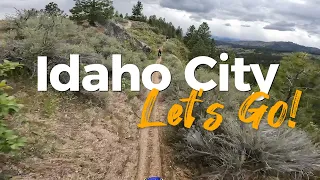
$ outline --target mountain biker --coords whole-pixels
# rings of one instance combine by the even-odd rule
[[[158,57],[160,57],[162,52],[161,53],[161,49],[159,47],[158,53]]]

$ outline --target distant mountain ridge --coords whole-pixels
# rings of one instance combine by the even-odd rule
[[[271,42],[257,41],[250,41],[236,40],[232,40],[232,38],[230,38],[231,40],[220,38],[216,39],[215,38],[216,45],[219,46],[228,46],[232,48],[256,49],[265,49],[280,52],[304,52],[317,55],[320,55],[320,49],[312,47],[303,46],[292,42],[276,41]]]
[[[229,42],[236,41],[240,41],[240,39],[226,37],[214,36],[211,37],[213,38],[217,41]]]

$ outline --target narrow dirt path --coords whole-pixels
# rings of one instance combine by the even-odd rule
[[[140,150],[138,166],[138,170],[136,179],[138,180],[142,180],[148,177],[153,176],[162,176],[161,158],[160,145],[160,131],[159,127],[151,127],[153,128],[148,128],[140,129]],[[151,117],[150,121],[161,121],[158,110],[158,101],[156,101],[155,104]],[[159,72],[157,72],[152,75],[152,81],[156,84],[160,82],[160,76],[161,76]],[[155,63],[159,64],[162,62],[162,58],[160,56]],[[163,49],[163,46],[160,48]],[[159,98],[160,94],[158,97]]]

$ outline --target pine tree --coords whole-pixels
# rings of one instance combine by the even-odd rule
[[[181,27],[179,25],[178,28],[177,28],[175,33],[178,39],[182,40],[183,36],[183,31]]]
[[[141,1],[138,1],[136,5],[134,5],[134,7],[132,9],[132,16],[134,20],[140,20],[143,16],[143,12],[142,14],[143,8],[143,3],[142,5]]]
[[[206,44],[207,42],[211,43],[211,34],[210,29],[207,23],[205,22],[203,22],[199,27],[197,33],[198,31],[198,35],[205,41]]]
[[[202,39],[198,39],[198,40],[193,47],[191,51],[191,58],[194,58],[200,56],[206,56],[207,54],[207,48],[203,40]]]
[[[148,23],[153,26],[157,26],[156,25],[157,18],[156,15],[153,15],[149,17]]]
[[[211,42],[210,49],[211,47],[210,57],[217,59],[220,55],[222,53],[219,53],[216,47],[215,41],[212,37]],[[231,57],[230,55],[229,57]],[[229,62],[231,62],[230,60]]]
[[[281,100],[290,104],[291,103],[296,90],[302,90],[303,94],[301,99],[299,103],[299,112],[295,120],[301,126],[308,126],[312,121],[319,124],[320,111],[319,113],[320,102],[319,104],[320,88],[319,84],[320,82],[319,78],[320,74],[320,66],[318,62],[311,59],[310,55],[303,53],[295,53],[284,57],[280,62],[280,68],[279,68],[270,92],[270,104],[272,104],[276,101]]]
[[[195,34],[196,30],[195,26],[193,25],[191,25],[187,30],[186,36],[184,38],[184,42],[187,46],[188,43]]]
[[[114,9],[112,5],[114,3],[110,0],[74,0],[75,2],[75,7],[74,7],[69,11],[73,14],[70,18],[70,19],[78,21],[88,20],[90,25],[95,25],[95,22],[103,23],[108,19],[112,18],[112,17],[114,13]]]
[[[115,17],[119,17],[119,12],[117,10],[114,15]]]
[[[143,17],[142,21],[145,22],[149,21],[148,20],[148,17],[147,16],[143,16]]]
[[[44,12],[48,13],[48,14],[57,16],[58,15],[62,15],[63,13],[63,11],[59,8],[57,4],[53,2],[51,2],[45,6]]]
[[[215,45],[214,39],[212,39],[210,29],[207,23],[205,22],[200,25],[198,29],[196,29],[194,25],[193,25],[189,27],[185,37],[184,38],[184,42],[187,47],[191,50],[191,52],[190,56],[193,58],[199,56],[209,56],[215,58],[216,58],[217,52]]]

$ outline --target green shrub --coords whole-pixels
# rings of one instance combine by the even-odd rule
[[[159,29],[160,28],[155,27],[151,27],[153,28],[150,28],[153,32],[159,35],[161,33]]]
[[[173,39],[175,38],[171,39],[165,43],[164,44],[164,53],[169,53],[174,55],[179,59],[185,63],[192,59],[188,59],[189,50],[184,46],[182,42],[177,39]]]
[[[19,16],[9,19],[9,23],[12,30],[7,32],[5,35],[5,41],[2,45],[4,53],[0,53],[0,57],[9,57],[13,59],[17,59],[22,60],[26,67],[30,69],[32,72],[36,72],[37,57],[42,55],[44,56],[48,56],[48,62],[49,68],[53,65],[59,63],[68,63],[70,54],[80,54],[80,58],[83,64],[101,63],[104,64],[111,70],[111,54],[123,54],[123,63],[135,63],[140,67],[145,67],[146,63],[151,64],[147,60],[146,55],[140,50],[135,50],[129,39],[127,43],[123,43],[114,37],[110,37],[106,35],[98,29],[94,27],[85,28],[76,24],[65,17],[61,16],[53,16],[53,17],[43,13],[38,13],[38,16],[32,16],[27,19],[19,18]],[[22,35],[18,39],[18,31]]]
[[[305,127],[304,128],[311,136],[312,137],[314,142],[316,143],[320,143],[320,136],[319,131],[320,133],[320,129],[319,125],[318,125],[313,122],[311,122]]]
[[[5,119],[10,115],[15,112],[19,111],[21,105],[17,104],[17,103],[14,97],[9,95],[5,93],[5,90],[10,89],[11,89],[11,87],[7,85],[5,80],[2,80],[0,84],[0,152],[8,153],[13,152],[14,152],[23,146],[25,142],[24,138],[19,137],[11,130],[7,126],[5,122]],[[4,61],[4,63],[0,64],[0,76],[3,77],[7,76],[9,72],[16,68],[22,66],[17,63],[13,63],[8,61]]]
[[[159,35],[150,30],[150,28],[147,24],[141,25],[140,25],[135,22],[134,24],[133,22],[133,26],[132,28],[128,30],[134,37],[147,44],[153,49],[157,49],[163,44],[165,40],[165,36],[161,35]]]
[[[13,20],[9,20],[9,23],[12,28],[6,35],[5,42],[6,40],[6,46],[3,48],[7,49],[7,53],[5,56],[22,59],[26,67],[34,71],[36,70],[36,62],[38,56],[48,56],[48,63],[60,58],[62,54],[59,54],[60,47],[64,44],[78,44],[82,43],[86,36],[79,34],[81,28],[75,24],[71,21],[64,17],[56,16],[51,16],[44,14],[40,14],[37,16],[31,17],[25,20],[18,17],[13,18]]]
[[[43,103],[43,107],[42,112],[43,110],[43,115],[46,117],[51,117],[51,115],[55,112],[56,112],[57,107],[58,109],[59,99],[57,97],[50,95],[52,96],[44,98]]]
[[[133,98],[138,96],[139,94],[139,92],[132,92],[131,90],[127,90],[125,91],[127,96],[129,100],[133,99]]]
[[[119,17],[113,17],[113,20],[117,23],[119,23],[123,25],[129,22],[127,21],[129,20]]]

